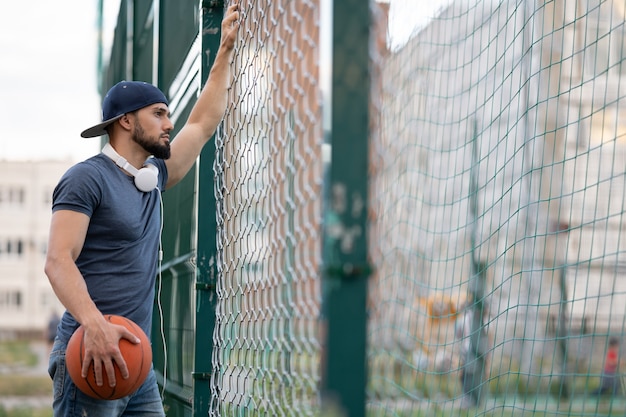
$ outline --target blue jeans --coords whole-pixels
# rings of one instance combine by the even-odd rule
[[[149,373],[146,380],[136,392],[126,397],[116,400],[101,400],[90,397],[81,392],[74,384],[66,370],[65,357],[66,343],[56,339],[50,355],[48,371],[53,381],[53,408],[55,417],[80,417],[84,416],[93,417],[113,417],[130,416],[165,417],[164,410],[153,368]]]

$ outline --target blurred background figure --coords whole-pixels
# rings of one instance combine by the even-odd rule
[[[478,406],[483,398],[485,391],[482,387],[486,368],[486,359],[489,349],[489,341],[485,322],[488,317],[488,310],[483,303],[479,308],[473,303],[471,298],[458,310],[461,312],[455,324],[455,337],[461,344],[459,353],[460,363],[460,378],[463,394],[461,401],[461,408],[465,409]]]
[[[52,347],[57,333],[57,330],[60,320],[59,314],[54,310],[52,310],[50,316],[47,326],[46,331],[46,340],[49,347]]]
[[[618,375],[619,355],[619,341],[615,336],[609,339],[609,345],[607,350],[602,374],[600,387],[594,391],[594,395],[607,395],[605,394],[615,395],[621,389],[620,379]]]

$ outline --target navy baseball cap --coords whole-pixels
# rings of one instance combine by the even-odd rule
[[[103,100],[102,107],[102,122],[83,131],[80,135],[84,138],[88,138],[106,135],[106,127],[113,123],[127,113],[135,111],[147,106],[158,103],[162,103],[169,105],[167,100],[162,91],[155,86],[149,83],[140,81],[121,81],[115,85],[108,91]]]

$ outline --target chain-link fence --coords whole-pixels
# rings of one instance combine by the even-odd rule
[[[155,360],[169,415],[378,415],[399,416],[430,415],[622,415],[626,412],[620,364],[608,340],[623,342],[626,296],[623,226],[626,164],[626,119],[623,115],[626,5],[621,1],[582,0],[532,1],[465,0],[434,2],[345,0],[241,1],[242,25],[234,56],[230,105],[211,149],[205,150],[195,171],[176,189],[165,194],[164,264],[157,305],[164,321],[154,324]],[[183,120],[206,73],[219,36],[220,2],[147,4],[124,1],[104,85],[129,77],[156,80],[169,95],[175,120]],[[177,28],[203,21],[198,33]],[[423,9],[438,11],[421,17]],[[176,50],[171,60],[164,51]]]
[[[320,341],[317,328],[320,311],[319,267],[321,259],[320,235],[323,169],[322,147],[323,139],[319,82],[319,5],[315,2],[253,2],[242,4],[243,24],[233,65],[235,72],[224,129],[216,138],[217,156],[215,166],[218,209],[218,314],[214,339],[213,370],[212,391],[214,399],[211,411],[212,415],[237,415],[236,410],[245,410],[262,415],[308,415],[317,404]]]

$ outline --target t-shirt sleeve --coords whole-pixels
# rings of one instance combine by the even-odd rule
[[[85,163],[79,163],[71,168],[62,176],[53,193],[52,211],[65,210],[69,210],[79,212],[91,217],[94,211],[99,204],[102,195],[101,180],[97,171]]]

